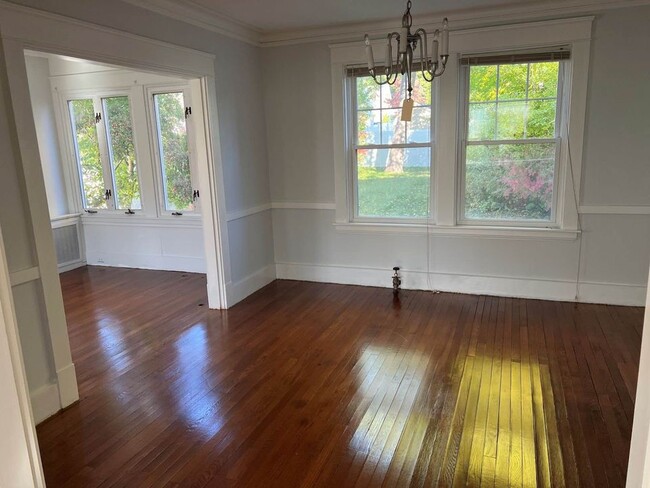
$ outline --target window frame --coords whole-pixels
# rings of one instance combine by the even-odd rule
[[[141,172],[141,157],[136,140],[136,126],[133,109],[134,103],[130,87],[115,87],[116,88],[86,89],[72,89],[63,91],[60,95],[65,124],[64,142],[71,156],[70,163],[73,167],[72,172],[76,189],[74,199],[79,209],[84,212],[108,214],[116,214],[123,213],[126,209],[117,208],[115,201],[116,189],[115,178],[109,143],[110,137],[104,109],[104,100],[108,98],[127,97],[129,104],[130,120],[133,133],[133,140],[134,150],[138,164],[137,175],[140,194],[141,208],[131,210],[136,213],[145,211],[145,203],[142,197],[143,183]],[[107,202],[107,208],[87,206],[81,166],[78,151],[78,145],[75,128],[71,110],[71,102],[76,100],[92,100],[95,114],[100,113],[102,118],[96,124],[98,148],[101,162],[104,187],[112,192],[111,198]]]
[[[357,223],[429,224],[434,222],[435,208],[434,190],[435,174],[434,156],[435,152],[435,133],[436,119],[435,115],[436,89],[437,84],[433,82],[429,84],[431,91],[431,110],[429,142],[421,143],[387,144],[358,145],[358,115],[359,110],[356,103],[357,88],[356,80],[359,76],[351,76],[345,75],[345,86],[348,110],[346,112],[347,141],[346,146],[349,185],[348,192],[351,197],[351,204],[348,209],[350,222]],[[429,148],[429,168],[428,215],[424,217],[403,217],[359,216],[358,179],[358,169],[357,150],[362,149],[389,149],[392,148]],[[346,66],[346,74],[348,68],[355,68],[356,66]]]
[[[466,226],[547,228],[559,228],[558,213],[560,203],[559,192],[560,174],[564,169],[562,145],[567,136],[563,116],[566,112],[568,102],[563,93],[567,92],[566,65],[571,60],[560,60],[559,63],[555,121],[555,137],[551,138],[527,139],[502,139],[469,141],[468,137],[469,123],[469,89],[471,65],[459,67],[459,95],[458,100],[459,108],[458,151],[457,200],[456,204],[457,212],[456,221],[458,225]],[[549,220],[527,219],[472,219],[466,217],[465,212],[467,147],[473,145],[503,145],[506,144],[518,145],[531,144],[555,144],[555,162],[553,180],[553,193],[551,205],[551,216]],[[490,53],[497,56],[501,53]],[[496,63],[489,66],[499,65]]]
[[[160,149],[159,129],[154,99],[154,95],[170,93],[183,93],[185,107],[192,107],[191,92],[190,87],[185,84],[147,84],[145,88],[145,102],[147,113],[147,120],[153,166],[157,212],[161,218],[196,217],[201,216],[201,196],[194,202],[195,210],[170,210],[166,209],[165,186]],[[195,139],[192,135],[193,129],[193,117],[186,117],[186,129],[190,167],[190,180],[194,190],[200,189],[200,183],[198,179],[198,165],[194,143]],[[173,213],[181,213],[176,215]]]

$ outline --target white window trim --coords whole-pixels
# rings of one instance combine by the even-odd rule
[[[546,236],[564,238],[578,236],[578,212],[574,190],[580,195],[580,189],[591,35],[593,16],[454,31],[450,34],[450,56],[445,74],[435,82],[439,86],[433,91],[434,123],[437,130],[432,157],[432,189],[434,197],[431,207],[433,213],[431,222],[408,225],[427,228],[429,232],[436,233],[436,227],[448,234],[453,227],[457,235],[490,235],[496,232],[515,235]],[[566,163],[560,165],[558,172],[556,225],[551,228],[513,226],[507,227],[500,225],[497,230],[491,226],[458,223],[459,158],[458,154],[460,81],[459,74],[459,58],[461,54],[497,53],[506,51],[557,47],[558,45],[569,46],[572,60],[566,65],[565,76],[569,87],[564,94],[570,101],[565,122],[568,132],[561,145],[561,159],[571,147],[572,172]],[[349,155],[351,145],[348,114],[352,111],[346,88],[346,67],[366,62],[363,41],[330,45],[331,62],[335,180],[335,227],[340,230],[358,229],[370,232],[378,227],[389,232],[404,233],[404,224],[387,222],[370,226],[366,223],[352,221],[350,211],[354,203],[351,188]],[[371,41],[377,53],[385,46],[385,39]]]

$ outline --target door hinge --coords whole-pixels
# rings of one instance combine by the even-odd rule
[[[185,107],[185,117],[186,119],[192,114],[192,110],[191,106],[187,106],[189,107]]]
[[[98,123],[100,122],[102,117],[100,112],[99,112],[95,114],[95,122]]]

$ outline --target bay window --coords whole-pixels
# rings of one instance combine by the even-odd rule
[[[118,88],[103,88],[101,94],[89,89],[70,89],[61,92],[61,107],[67,127],[62,132],[74,166],[72,173],[80,190],[76,205],[90,213],[132,214],[139,212],[149,216],[169,216],[196,215],[199,211],[199,196],[197,174],[189,135],[191,108],[188,88],[184,85],[140,85],[122,91]]]

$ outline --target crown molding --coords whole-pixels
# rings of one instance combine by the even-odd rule
[[[501,25],[516,22],[554,19],[574,15],[594,14],[602,11],[637,6],[650,5],[650,0],[608,0],[602,1],[586,0],[569,0],[558,2],[553,0],[531,5],[525,5],[449,11],[433,15],[415,15],[418,26],[428,30],[438,28],[445,17],[451,19],[450,26],[454,30],[478,28]],[[262,47],[273,47],[287,45],[322,42],[342,42],[362,39],[362,34],[368,33],[371,37],[385,36],[388,31],[397,29],[400,18],[373,22],[367,22],[292,30],[261,33],[259,42]]]
[[[255,27],[237,20],[233,18],[207,9],[189,0],[122,0],[135,6],[143,8],[219,34],[257,46],[260,46],[261,31]]]

